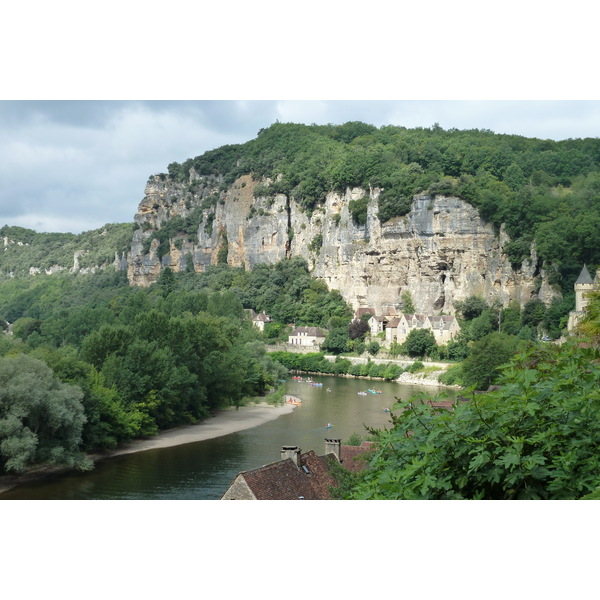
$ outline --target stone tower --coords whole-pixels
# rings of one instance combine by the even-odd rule
[[[576,299],[576,304],[575,311],[570,311],[569,318],[567,329],[571,333],[576,327],[589,301],[585,294],[587,294],[595,289],[599,278],[596,272],[596,285],[594,282],[585,264],[574,286]]]

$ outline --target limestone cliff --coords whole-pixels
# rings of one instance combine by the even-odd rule
[[[188,268],[200,273],[208,265],[224,262],[249,269],[258,263],[273,263],[292,256],[301,256],[306,259],[313,274],[341,293],[353,307],[371,306],[379,313],[388,306],[400,307],[402,293],[410,291],[417,313],[454,313],[453,303],[473,295],[480,295],[490,302],[497,301],[505,306],[513,299],[521,304],[538,297],[547,302],[560,294],[549,286],[547,277],[532,248],[531,257],[514,271],[502,249],[509,240],[503,230],[498,235],[491,225],[483,221],[474,207],[458,198],[421,195],[414,197],[410,213],[382,224],[378,218],[378,190],[348,189],[345,194],[331,193],[311,214],[304,212],[295,200],[282,194],[254,197],[255,183],[250,176],[240,177],[232,186],[225,186],[220,179],[199,177],[192,169],[189,184],[174,183],[165,175],[150,178],[135,220],[137,227],[133,238],[128,271],[130,284],[146,286],[156,280],[162,269],[168,266],[177,272]],[[357,225],[350,214],[349,202],[365,196],[370,197],[366,225]]]

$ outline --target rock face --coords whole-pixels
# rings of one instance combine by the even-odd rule
[[[474,207],[458,198],[422,195],[414,197],[410,213],[382,224],[378,218],[378,190],[348,189],[345,194],[330,193],[323,204],[309,214],[293,199],[282,194],[254,199],[254,183],[250,176],[243,176],[226,189],[219,180],[198,177],[193,171],[190,178],[195,195],[185,191],[187,186],[156,177],[151,179],[135,219],[140,228],[134,234],[128,269],[130,284],[146,286],[152,284],[167,265],[176,272],[188,268],[200,273],[209,265],[223,262],[248,269],[259,263],[272,263],[294,256],[305,257],[314,276],[324,280],[331,289],[338,289],[353,307],[371,306],[380,314],[390,306],[401,308],[401,295],[409,291],[417,312],[431,314],[453,314],[455,302],[475,294],[506,306],[513,299],[521,304],[538,297],[547,303],[560,294],[551,288],[532,247],[531,257],[517,271],[513,270],[502,248],[510,240],[503,230],[496,233],[491,225],[483,221]],[[206,206],[202,211],[202,220],[192,234],[176,231],[169,239],[168,253],[159,254],[159,239],[148,241],[175,216],[189,218],[199,207]],[[370,198],[365,226],[354,223],[349,208],[350,202],[365,196]],[[217,194],[220,199],[209,207],[205,199]]]

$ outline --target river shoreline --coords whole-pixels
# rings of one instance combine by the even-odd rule
[[[219,411],[211,418],[192,425],[183,426],[162,432],[152,439],[135,440],[112,450],[88,455],[95,462],[105,460],[122,455],[176,446],[211,439],[255,427],[294,411],[294,405],[286,404],[276,406],[265,403],[257,403],[252,405],[243,406],[238,409],[234,407]],[[46,466],[33,468],[22,474],[0,476],[0,500],[3,493],[20,485],[73,471],[71,467],[50,467]]]
[[[238,409],[232,407],[219,411],[211,418],[194,424],[163,431],[154,438],[135,440],[112,450],[88,455],[95,463],[122,455],[188,444],[231,434],[261,425],[293,411],[295,405],[285,404],[276,406],[262,402],[243,406]],[[21,474],[0,476],[0,501],[3,493],[21,485],[74,471],[71,467],[40,466],[32,468]],[[432,389],[451,388],[460,389],[460,386],[450,386],[442,384],[432,377],[433,373],[427,375],[420,373],[412,374],[405,372],[397,379],[393,380],[394,383],[421,386]],[[378,378],[348,375],[336,375],[340,377],[371,380],[383,380]],[[304,373],[324,376],[324,373],[302,371]],[[284,395],[286,399],[292,396],[288,394]]]

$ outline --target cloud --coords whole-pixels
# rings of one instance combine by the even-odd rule
[[[82,102],[14,103],[0,103],[0,122],[3,132],[0,136],[0,222],[27,226],[46,231],[72,231],[99,227],[106,223],[131,221],[144,192],[144,186],[150,174],[166,171],[169,163],[182,161],[227,143],[238,143],[254,137],[259,129],[269,124],[264,112],[265,107],[231,103],[224,106],[218,103],[156,102]],[[2,127],[7,122],[12,124],[10,128]]]
[[[276,121],[337,124],[357,119],[378,126],[390,124],[412,127],[428,127],[437,122],[445,129],[489,129],[495,132],[555,139],[600,136],[600,103],[595,101],[507,101],[427,101],[407,100],[355,101],[231,100],[185,101],[0,101],[0,224],[22,225],[41,231],[79,231],[101,227],[107,222],[131,222],[144,193],[145,183],[151,174],[165,172],[172,161],[180,162],[222,145],[242,143],[255,137],[258,131]]]

